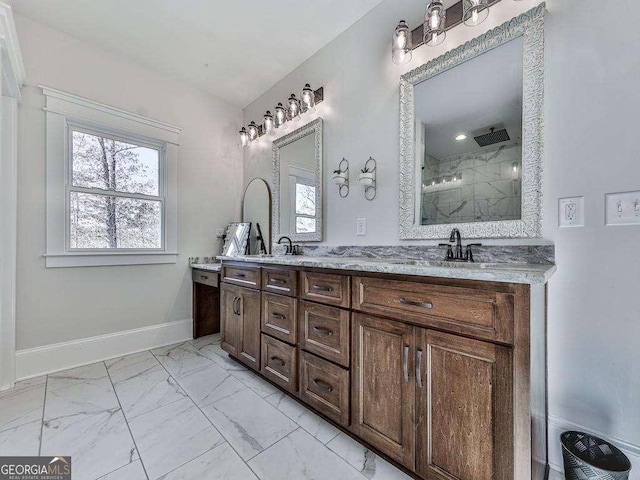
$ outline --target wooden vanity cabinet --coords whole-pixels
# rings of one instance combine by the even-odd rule
[[[260,351],[261,299],[259,291],[243,287],[223,283],[221,290],[221,311],[222,315],[221,348],[257,372],[260,368]]]
[[[232,264],[223,272],[221,308],[222,322],[222,348],[365,444],[390,458],[417,479],[434,480],[544,480],[547,475],[545,286],[379,274],[347,273],[314,269],[279,268]]]

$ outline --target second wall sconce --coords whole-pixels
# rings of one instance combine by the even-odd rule
[[[339,186],[339,194],[341,198],[346,198],[349,193],[349,163],[347,159],[343,158],[339,164],[338,169],[333,172],[333,182]]]
[[[358,179],[359,183],[364,186],[364,190],[365,198],[370,201],[374,199],[377,195],[376,176],[377,161],[371,157],[366,161],[364,168],[362,169]]]

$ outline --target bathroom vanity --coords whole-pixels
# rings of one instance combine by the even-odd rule
[[[451,480],[540,480],[547,475],[545,283],[556,268],[552,265],[462,264],[410,260],[316,257],[248,257],[223,258],[221,278],[221,345],[230,355],[417,478]]]

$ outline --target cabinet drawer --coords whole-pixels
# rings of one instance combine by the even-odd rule
[[[263,306],[262,313],[262,332],[266,333],[286,342],[293,344],[297,343],[297,322],[296,309],[297,301],[295,298],[281,296],[263,292],[262,295]]]
[[[342,309],[300,301],[299,336],[300,348],[337,363],[345,367],[349,367],[350,351],[350,312]]]
[[[270,292],[294,297],[297,296],[297,270],[292,270],[263,268],[262,273],[262,281],[263,289]]]
[[[222,270],[222,281],[229,283],[239,285],[251,288],[260,288],[261,284],[260,268],[256,267],[249,267],[233,265],[223,265]]]
[[[350,277],[342,275],[310,272],[300,271],[301,279],[301,298],[312,301],[347,308],[350,306]]]
[[[468,288],[401,281],[393,281],[363,277],[354,277],[353,300],[354,309],[371,313],[376,313],[397,318],[421,325],[431,326],[477,337],[508,343],[513,342],[514,294]]]
[[[219,274],[216,272],[194,269],[192,272],[192,281],[196,283],[200,283],[214,287],[219,287]]]
[[[298,384],[297,383],[297,361],[296,348],[266,335],[262,334],[261,348],[262,354],[262,366],[261,373],[266,377],[283,388],[293,393],[297,391]]]
[[[349,424],[349,371],[306,352],[300,352],[300,398],[308,404],[346,428]]]

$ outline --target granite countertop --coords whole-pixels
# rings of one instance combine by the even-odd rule
[[[221,263],[210,263],[208,264],[191,264],[190,267],[194,269],[204,270],[216,272],[220,272],[221,270]]]
[[[223,261],[246,262],[271,265],[285,265],[305,267],[338,269],[367,272],[420,276],[438,277],[526,284],[545,284],[556,270],[556,266],[552,264],[504,263],[459,263],[442,261],[382,258],[354,257],[341,257],[283,256],[256,256],[248,255],[234,257],[218,256],[217,259]]]

